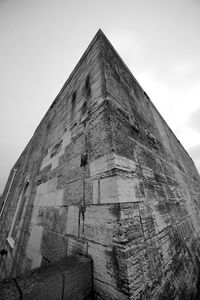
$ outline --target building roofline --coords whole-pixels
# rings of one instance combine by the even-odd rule
[[[194,163],[192,159],[177,137],[173,131],[169,126],[156,107],[148,95],[142,87],[128,67],[115,49],[102,30],[99,28],[97,32],[84,52],[78,62],[75,66],[73,70],[70,74],[68,78],[63,85],[61,89],[57,95],[47,111],[35,130],[34,135],[38,128],[41,124],[50,110],[58,101],[60,96],[63,92],[66,87],[70,82],[76,72],[92,48],[99,38],[103,38],[114,53],[119,59],[122,64],[125,68],[131,77],[135,80],[137,84],[148,100],[154,108],[163,121],[167,126],[170,131],[174,136],[181,146],[193,163],[194,165]],[[32,140],[28,141],[31,142],[31,141]]]
[[[73,77],[77,70],[80,66],[84,60],[85,58],[88,54],[100,36],[102,36],[107,39],[105,35],[101,29],[99,29],[90,43],[82,55],[78,62],[75,66],[73,70],[70,74],[68,78],[63,85],[60,91],[56,97],[52,104],[55,102],[57,102],[60,96],[65,88],[69,83]]]

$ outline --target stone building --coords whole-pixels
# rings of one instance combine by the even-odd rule
[[[3,204],[0,215],[0,244],[7,254],[0,262],[1,279],[8,276],[14,277],[36,267],[61,260],[65,257],[78,253],[87,255],[93,259],[93,288],[95,299],[117,299],[121,300],[134,299],[199,299],[200,291],[200,220],[199,216],[200,204],[200,178],[192,160],[159,113],[147,95],[122,60],[100,29],[99,30],[61,90],[37,128],[33,136],[11,171],[3,195]]]

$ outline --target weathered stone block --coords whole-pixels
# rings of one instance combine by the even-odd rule
[[[94,279],[97,279],[107,284],[112,286],[113,284],[113,280],[112,276],[113,270],[109,268],[108,263],[106,252],[111,249],[110,247],[106,247],[102,245],[94,243],[88,242],[88,253],[93,259],[94,264],[93,267],[93,273]]]
[[[59,132],[59,127],[57,127],[55,132],[54,133],[51,138],[52,141],[50,141],[51,146],[48,150],[48,153],[44,158],[42,162],[40,170],[41,170],[50,165],[51,165],[51,171],[55,169],[58,166],[60,157],[63,155],[65,147],[70,144],[71,138],[71,134],[68,130],[64,135],[60,136],[58,130]],[[53,147],[54,148],[57,142],[59,142],[60,148],[59,146],[59,151],[54,151]],[[55,152],[55,154],[53,156],[52,153]],[[53,141],[52,139],[53,137]]]
[[[91,179],[89,178],[87,178],[83,181],[85,181],[84,184],[84,190],[85,196],[84,194],[85,199],[83,200],[85,200],[85,204],[88,205],[93,203],[93,183]]]
[[[68,206],[67,218],[66,225],[66,234],[68,234],[78,236],[79,220],[79,207],[77,206]]]
[[[117,178],[115,177],[106,177],[100,179],[100,203],[115,203],[119,201],[118,195],[118,191]]]
[[[100,182],[98,178],[97,180],[93,180],[92,184],[93,186],[93,193],[92,191],[93,199],[93,204],[98,204],[100,201]]]
[[[118,176],[117,179],[118,192],[119,202],[137,202],[143,200],[145,195],[144,194],[144,190],[142,185],[142,181],[134,176],[135,177],[128,178],[130,177],[122,177]]]
[[[44,196],[44,199],[41,206],[51,206],[49,207],[55,206],[56,200],[56,192],[48,192],[50,193],[46,193]]]
[[[93,241],[107,245],[111,245],[113,242],[113,237],[118,235],[117,222],[117,218],[112,212],[109,205],[102,205],[100,206],[96,205],[94,206],[90,206],[86,207],[86,209],[84,217],[84,231],[83,236],[89,240],[93,240]]]
[[[68,208],[64,207],[61,208],[57,207],[44,207],[46,208],[41,208],[40,219],[40,224],[47,230],[56,232],[62,234],[64,234],[66,230],[67,216],[67,214]]]
[[[136,169],[136,165],[135,161],[134,161],[131,159],[129,159],[123,156],[121,156],[114,154],[113,157],[114,155],[114,160],[115,166],[118,170],[119,169],[130,172],[134,172]]]
[[[79,155],[85,152],[85,138],[83,133],[82,135],[74,140],[65,148],[65,153],[64,151],[63,157],[62,159],[67,162],[71,161],[73,159]]]
[[[42,195],[46,193],[47,183],[43,183],[37,186],[36,195]]]
[[[113,237],[113,241],[114,239],[116,243],[122,244],[124,245],[129,243],[132,241],[136,240],[144,235],[144,230],[141,222],[141,218],[140,214],[139,205],[135,203],[124,203],[119,205],[119,213],[120,215],[117,222],[116,227],[115,233]]]
[[[56,193],[55,206],[59,206],[59,207],[63,205],[64,190],[60,190],[62,189],[56,191]]]
[[[95,176],[99,174],[103,173],[112,169],[115,167],[114,158],[113,152],[108,154],[95,160],[90,163],[90,174],[91,176]]]
[[[56,191],[57,181],[57,177],[55,177],[47,181],[46,193],[56,192],[54,191]]]
[[[65,188],[64,191],[63,205],[74,205],[79,204],[79,203],[83,198],[83,181],[81,180],[76,181],[71,183],[68,183]]]
[[[78,155],[72,159],[68,161],[66,166],[68,170],[76,169],[80,167],[81,165],[81,156],[83,155],[78,154],[80,155]]]
[[[51,159],[51,171],[57,168],[59,164],[59,157],[54,157],[56,158]]]
[[[67,253],[67,238],[61,235],[50,231],[44,230],[42,238],[41,249],[41,255],[43,256],[52,262],[54,262],[59,260],[65,257]]]
[[[63,135],[62,140],[63,138],[63,148],[64,148],[70,144],[71,140],[71,135],[70,131],[68,131]]]
[[[96,118],[95,124],[93,124],[89,129],[88,127],[87,136],[87,143],[89,155],[89,161],[92,161],[106,154],[111,152],[111,136],[109,130],[109,128],[106,123],[106,121],[102,116],[101,121],[100,118]]]
[[[105,177],[100,179],[100,202],[103,203],[115,203],[136,202],[141,201],[145,199],[144,189],[142,181],[134,176],[129,177],[129,176],[124,177],[120,176],[116,176],[112,177]]]

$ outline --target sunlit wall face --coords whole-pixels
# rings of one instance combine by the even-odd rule
[[[0,57],[0,139],[1,143],[0,152],[0,193],[2,192],[10,169],[24,148],[45,113],[87,46],[99,28],[103,30],[141,85],[147,93],[171,128],[192,157],[200,171],[200,105],[199,101],[200,93],[199,81],[200,77],[200,2],[196,0],[178,0],[170,1],[154,0],[150,1],[144,0],[95,1],[35,0],[0,0],[0,34],[1,38]]]

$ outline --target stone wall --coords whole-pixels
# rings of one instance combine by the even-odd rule
[[[162,118],[150,100],[101,31],[99,31],[93,40],[38,127],[34,135],[14,167],[18,169],[9,194],[0,223],[1,246],[9,252],[1,266],[2,277],[17,275],[46,263],[58,261],[64,257],[78,253],[88,254],[94,261],[93,280],[95,299],[191,299],[198,299],[199,291],[199,239],[200,179],[192,160]],[[14,246],[9,243],[7,239],[20,195],[28,179],[30,183],[29,195],[26,199]],[[12,175],[12,171],[4,192],[8,190]]]
[[[30,269],[40,266],[43,261],[53,262],[76,252],[86,253],[88,247],[83,236],[85,207],[92,203],[92,182],[89,171],[89,162],[108,150],[109,146],[106,121],[103,112],[103,91],[104,87],[100,41],[96,37],[83,56],[39,125],[30,141],[11,171],[4,193],[4,199],[10,189],[0,222],[0,243],[2,248],[7,250],[9,254],[5,258],[5,263],[1,263],[1,277],[16,276]],[[8,239],[12,223],[23,188],[28,179],[30,183],[29,195],[26,199],[14,246]],[[13,169],[17,169],[16,175],[12,183]]]
[[[50,264],[48,266],[37,268],[24,274],[12,279],[6,279],[0,282],[0,296],[1,300],[8,300],[33,299],[42,300],[46,299],[55,300],[62,300],[66,299],[75,300],[86,300],[92,299],[92,262],[88,258],[75,256],[77,257],[70,257],[64,260],[62,260],[58,263]]]
[[[105,41],[103,49],[104,53],[106,84],[108,106],[107,113],[110,117],[110,123],[112,134],[112,146],[116,157],[123,157],[123,166],[130,166],[117,171],[115,176],[118,201],[122,203],[117,206],[118,224],[118,245],[114,246],[109,256],[113,256],[113,270],[117,260],[119,267],[116,271],[116,279],[119,288],[133,299],[190,299],[190,297],[199,297],[199,249],[200,225],[199,221],[200,189],[199,175],[192,160],[179,142],[135,79],[118,56],[110,46],[109,42]]]

